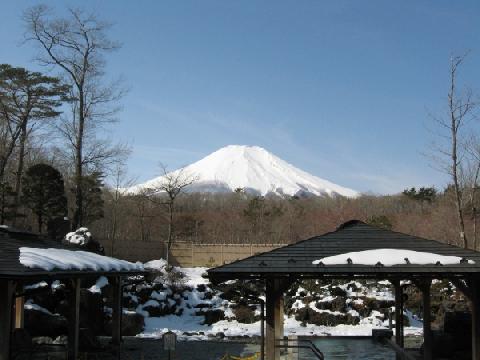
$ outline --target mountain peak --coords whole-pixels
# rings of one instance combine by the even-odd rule
[[[199,161],[173,172],[183,171],[183,173],[198,177],[198,181],[189,188],[189,192],[229,192],[241,188],[248,192],[260,195],[275,194],[283,196],[304,195],[329,196],[340,195],[348,197],[355,197],[359,195],[356,191],[340,186],[305,172],[288,163],[259,146],[241,145],[229,145],[215,151]],[[144,188],[153,187],[164,181],[163,177],[159,177],[130,188],[129,191],[135,193]]]

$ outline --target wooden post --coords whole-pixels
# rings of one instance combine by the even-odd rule
[[[471,302],[472,324],[472,360],[480,360],[480,279],[475,279],[470,282],[471,292]]]
[[[68,358],[74,360],[78,359],[79,349],[79,331],[80,309],[80,279],[76,278],[71,281],[71,291],[69,297],[69,312],[70,310],[68,321]]]
[[[224,263],[224,244],[222,243],[220,244],[221,250],[221,265],[225,264]]]
[[[24,326],[24,297],[22,296],[20,297],[16,297],[15,302],[15,328],[23,328]]]
[[[260,299],[261,315],[261,360],[265,360],[265,303],[264,301]]]
[[[0,280],[0,360],[9,360],[10,356],[10,342],[12,326],[13,297],[15,284],[12,280]]]
[[[120,354],[121,336],[121,328],[122,306],[122,286],[121,277],[117,276],[109,278],[109,281],[112,285],[113,289],[112,294],[113,294],[112,309],[112,343],[116,350],[118,356]]]
[[[279,344],[278,340],[283,338],[283,318],[284,314],[283,309],[283,285],[281,280],[277,279],[267,279],[266,282],[266,354],[266,360],[280,360],[280,348],[275,345]]]
[[[422,293],[423,307],[423,321],[424,353],[424,360],[431,360],[433,357],[433,342],[431,326],[431,301],[430,296],[431,284],[431,280],[429,279],[422,282],[420,286],[420,289]]]
[[[275,332],[276,339],[283,339],[284,337],[284,300],[283,293],[278,297],[277,302],[275,308],[275,321],[278,326],[276,326],[276,334]]]

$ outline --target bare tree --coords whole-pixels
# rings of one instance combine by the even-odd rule
[[[73,153],[74,162],[75,208],[73,219],[73,228],[81,225],[83,221],[83,210],[82,178],[85,168],[85,144],[89,135],[95,134],[95,130],[107,123],[114,121],[115,115],[119,109],[117,102],[123,95],[123,89],[119,88],[118,83],[106,84],[104,79],[105,65],[104,55],[119,48],[119,44],[109,39],[106,34],[110,27],[108,23],[101,21],[93,14],[88,14],[78,9],[70,9],[67,18],[52,17],[51,12],[46,6],[40,5],[28,9],[23,16],[27,29],[26,40],[35,42],[40,47],[40,55],[37,59],[41,64],[59,69],[65,80],[72,86],[71,98],[75,101],[71,102],[71,115],[63,124],[62,133],[68,140]]]
[[[476,104],[473,99],[473,95],[471,90],[461,91],[457,90],[457,80],[459,67],[462,65],[468,53],[461,56],[453,56],[450,61],[448,103],[448,116],[438,117],[434,118],[442,130],[441,137],[448,142],[445,147],[438,146],[436,149],[440,155],[436,160],[440,163],[442,168],[451,178],[454,198],[456,215],[459,229],[459,239],[461,244],[467,249],[468,243],[465,227],[464,194],[464,186],[461,179],[465,177],[462,172],[465,166],[464,149],[464,129],[467,125],[469,121],[475,117],[475,108]]]
[[[478,212],[477,206],[480,175],[480,139],[473,134],[465,144],[466,152],[468,156],[465,174],[463,182],[469,190],[469,194],[468,199],[470,211],[470,215],[472,223],[473,249],[476,250],[478,246],[477,214]]]
[[[167,167],[161,164],[161,167],[163,174],[160,180],[157,184],[146,189],[146,194],[151,201],[157,204],[165,206],[167,210],[167,216],[168,228],[167,239],[166,260],[169,265],[169,255],[171,247],[173,244],[175,231],[174,226],[175,203],[178,196],[183,192],[185,188],[191,185],[198,180],[198,177],[193,174],[189,174],[185,172],[184,168],[171,172],[167,172]]]
[[[133,185],[133,179],[128,179],[124,164],[118,164],[114,170],[112,174],[112,179],[113,181],[111,191],[112,198],[111,203],[112,201],[111,219],[110,230],[111,252],[111,256],[114,256],[115,247],[117,238],[118,226],[118,214],[121,201],[126,195],[126,191],[124,189],[128,188]]]

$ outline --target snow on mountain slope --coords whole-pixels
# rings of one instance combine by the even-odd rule
[[[258,146],[251,146],[231,145],[220,149],[207,156],[199,161],[173,172],[176,175],[181,170],[185,176],[195,176],[198,180],[187,189],[191,192],[229,192],[239,188],[251,193],[262,195],[272,194],[283,195],[306,195],[329,196],[340,195],[348,197],[357,197],[359,193],[351,189],[340,186],[310,174],[297,168]],[[165,177],[161,176],[127,189],[131,193],[138,193],[143,189],[156,187],[164,181]]]

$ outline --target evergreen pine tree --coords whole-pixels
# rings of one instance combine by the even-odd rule
[[[84,223],[80,224],[80,225],[84,226],[102,218],[103,218],[104,214],[103,207],[104,209],[104,201],[102,192],[103,184],[103,175],[99,172],[93,172],[92,174],[86,175],[82,177],[82,192],[84,197],[82,210]]]
[[[42,226],[50,220],[59,216],[65,216],[67,212],[67,202],[65,194],[63,178],[59,171],[49,165],[43,164],[38,164],[30,167],[26,172],[22,180],[22,185],[23,193],[22,198],[23,202],[37,216],[38,231],[42,233]]]
[[[14,208],[15,208],[15,193],[11,186],[6,182],[0,182],[0,225],[4,224],[8,221],[13,219],[16,215]]]

